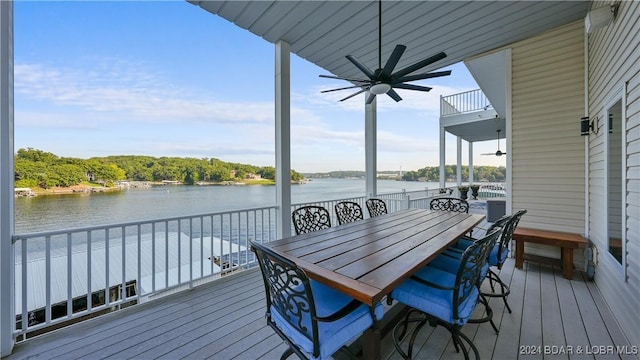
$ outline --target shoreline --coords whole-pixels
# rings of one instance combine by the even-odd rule
[[[112,192],[130,189],[141,189],[159,186],[189,186],[185,184],[177,182],[152,182],[130,181],[121,181],[114,186],[108,187],[97,185],[92,185],[80,184],[68,187],[56,187],[47,189],[39,188],[14,188],[21,191],[16,191],[15,197],[51,196],[57,195],[86,194]],[[275,185],[274,181],[264,179],[257,181],[253,180],[245,181],[199,182],[191,186],[234,186],[257,185]]]

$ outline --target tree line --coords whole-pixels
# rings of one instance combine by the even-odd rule
[[[158,157],[131,155],[118,155],[85,159],[66,157],[60,157],[52,153],[32,148],[18,149],[14,159],[15,175],[15,186],[47,189],[53,187],[67,187],[87,182],[101,184],[107,186],[113,186],[114,182],[122,180],[155,182],[166,181],[174,181],[191,185],[201,181],[215,182],[245,180],[248,175],[260,175],[261,179],[275,180],[275,167],[270,166],[262,167],[244,164],[227,162],[214,158],[201,158]],[[291,169],[291,181],[301,181],[305,176]]]
[[[506,178],[506,167],[502,166],[497,167],[493,166],[474,166],[473,170],[474,174],[474,181],[504,182]],[[402,175],[402,180],[409,181],[426,181],[435,182],[439,181],[440,175],[440,167],[426,167],[413,171],[408,171]],[[456,181],[457,177],[457,165],[445,165],[445,181]],[[469,181],[468,167],[462,166],[462,181]]]
[[[498,167],[492,166],[474,166],[474,181],[504,182],[506,178],[506,168],[503,166]],[[408,171],[397,177],[397,179],[407,181],[419,181],[438,182],[440,177],[440,170],[438,166],[433,167],[426,167],[413,171]],[[336,178],[359,177],[364,177],[366,173],[363,171],[333,171],[324,173],[305,173],[306,178]],[[457,165],[445,165],[445,177],[447,182],[454,182],[457,178]],[[468,167],[462,166],[462,181],[468,181]],[[392,170],[378,173],[388,174],[392,173]],[[383,178],[387,179],[390,177],[386,176]]]

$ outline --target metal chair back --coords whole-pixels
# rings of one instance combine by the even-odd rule
[[[386,204],[383,200],[375,198],[371,198],[366,200],[366,204],[370,217],[381,216],[379,215],[387,214],[387,209]]]
[[[335,210],[336,216],[340,225],[343,224],[363,220],[364,216],[363,214],[362,207],[358,203],[350,201],[343,201],[335,204],[334,208]]]
[[[469,203],[466,201],[458,198],[444,197],[439,197],[431,200],[430,205],[430,210],[450,211],[454,212],[467,213],[469,212]]]
[[[295,209],[292,213],[292,221],[297,235],[312,232],[331,227],[330,214],[328,210],[321,206],[309,205],[311,206],[306,206]]]

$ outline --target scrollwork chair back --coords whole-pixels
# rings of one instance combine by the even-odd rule
[[[335,211],[338,221],[340,225],[361,220],[364,218],[362,208],[358,203],[349,201],[343,201],[335,204]]]
[[[370,217],[381,216],[379,215],[387,214],[387,209],[386,204],[383,200],[375,198],[371,198],[367,200],[366,199],[366,204]]]
[[[430,210],[450,211],[454,212],[467,213],[469,212],[469,203],[466,201],[458,198],[440,197],[431,200],[430,205]]]
[[[325,207],[312,205],[310,206],[306,206],[295,209],[292,213],[292,219],[295,230],[298,235],[312,232],[331,227],[330,214]]]

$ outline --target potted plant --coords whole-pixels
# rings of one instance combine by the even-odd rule
[[[468,190],[469,190],[468,186],[458,186],[458,190],[460,194],[460,198],[463,200],[466,200],[468,196]]]
[[[477,185],[472,185],[470,186],[472,194],[474,200],[477,199],[479,191],[480,185],[475,184]]]

